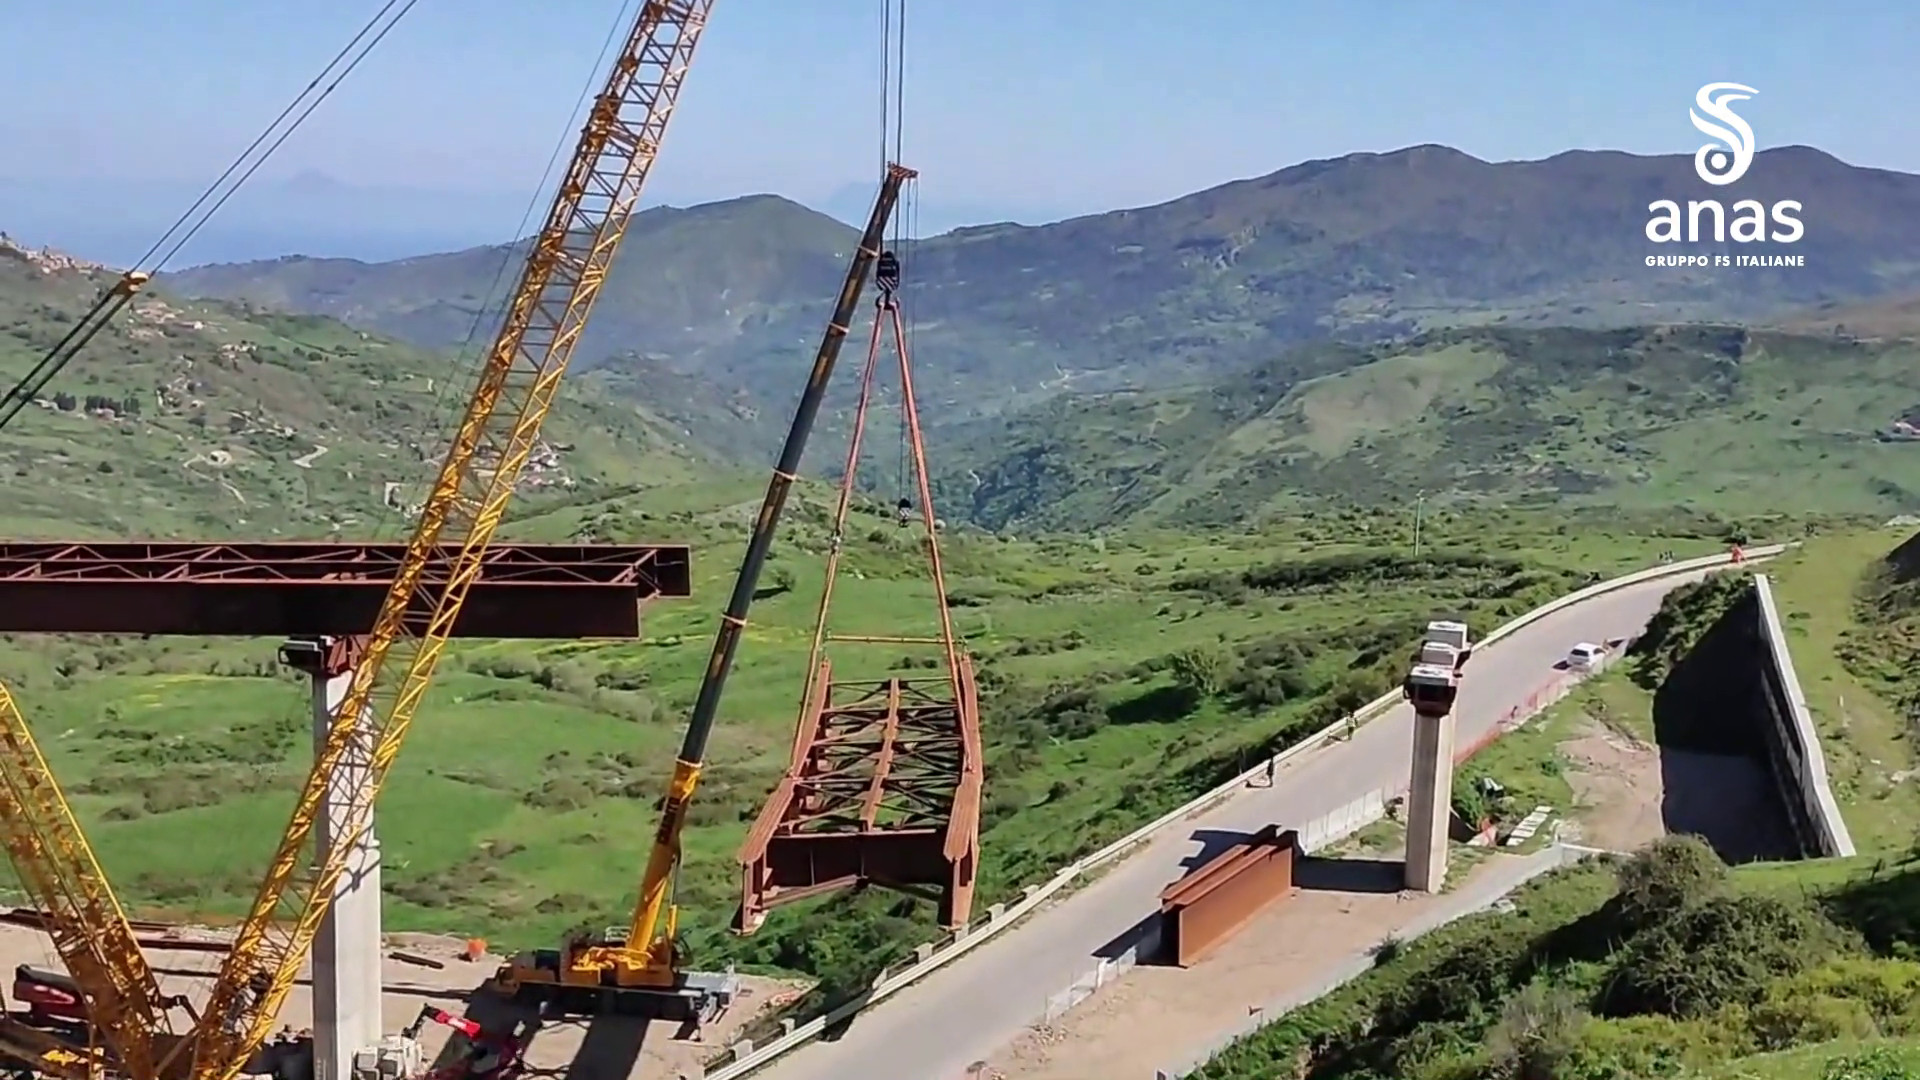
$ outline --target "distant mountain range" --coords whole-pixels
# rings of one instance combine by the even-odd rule
[[[1574,151],[1536,162],[1488,163],[1443,146],[1315,161],[1146,208],[1122,210],[1035,227],[1007,225],[964,228],[914,245],[907,253],[908,292],[930,421],[952,424],[1023,407],[1063,393],[1161,387],[1213,380],[1317,338],[1363,342],[1449,325],[1627,325],[1690,320],[1754,321],[1786,311],[1920,290],[1920,176],[1851,166],[1813,148],[1765,150],[1735,186],[1714,189],[1695,177],[1691,156]],[[582,363],[619,369],[638,359],[747,400],[746,410],[782,422],[848,257],[855,231],[831,218],[772,195],[639,214],[583,346]],[[328,315],[425,346],[460,343],[510,283],[518,250],[482,248],[382,263],[303,258],[203,267],[165,276],[175,292]],[[1804,267],[1647,267],[1647,254],[1749,252],[1758,244],[1653,244],[1644,236],[1649,203],[1657,199],[1799,199],[1805,238],[1769,249],[1805,257]]]

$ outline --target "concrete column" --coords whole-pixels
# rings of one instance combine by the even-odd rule
[[[367,830],[348,855],[347,866],[338,883],[329,913],[317,931],[311,959],[314,1021],[314,1080],[349,1080],[356,1052],[377,1046],[382,1036],[380,868],[379,844],[369,821]],[[309,672],[312,679],[313,728],[316,753],[336,724],[351,724],[359,731],[316,826],[316,848],[324,857],[352,827],[348,814],[349,793],[363,777],[371,754],[371,716],[341,717],[339,711],[350,685],[357,650],[341,638],[293,641],[282,652],[283,661]]]
[[[1416,711],[1411,762],[1411,785],[1408,803],[1405,885],[1408,889],[1429,893],[1439,893],[1445,882],[1450,838],[1451,792],[1456,721],[1450,712],[1435,713]]]

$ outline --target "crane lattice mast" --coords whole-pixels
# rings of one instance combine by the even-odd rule
[[[164,998],[62,792],[9,697],[0,697],[0,833],[27,889],[48,912],[56,946],[80,986],[116,1069],[137,1080],[179,1075],[189,1062],[194,1080],[232,1080],[267,1035],[326,914],[349,853],[368,827],[376,800],[540,430],[638,200],[711,9],[713,0],[645,0],[585,123],[578,147],[528,259],[500,330],[354,673],[340,714],[371,718],[367,726],[337,725],[316,756],[275,856],[202,1013],[185,1039],[173,1035]],[[311,853],[312,833],[359,739],[368,739],[366,767],[348,793],[340,826],[323,859]],[[442,544],[455,552],[444,571],[426,572]]]

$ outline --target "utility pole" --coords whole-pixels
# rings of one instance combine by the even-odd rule
[[[1420,556],[1421,550],[1423,515],[1424,491],[1417,493],[1416,502],[1416,508],[1414,524],[1413,553],[1416,559]]]

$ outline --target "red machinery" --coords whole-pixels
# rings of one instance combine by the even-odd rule
[[[468,1053],[462,1058],[441,1067],[428,1070],[422,1080],[462,1080],[467,1077],[485,1080],[515,1080],[521,1073],[524,1049],[522,1041],[510,1035],[490,1038],[478,1022],[429,1006],[423,1006],[419,1015],[402,1033],[409,1038],[417,1039],[421,1029],[428,1020],[453,1029],[468,1040]]]
[[[17,966],[12,991],[14,999],[28,1007],[30,1021],[38,1025],[85,1025],[88,1021],[87,1007],[77,984],[65,974],[23,964]]]

